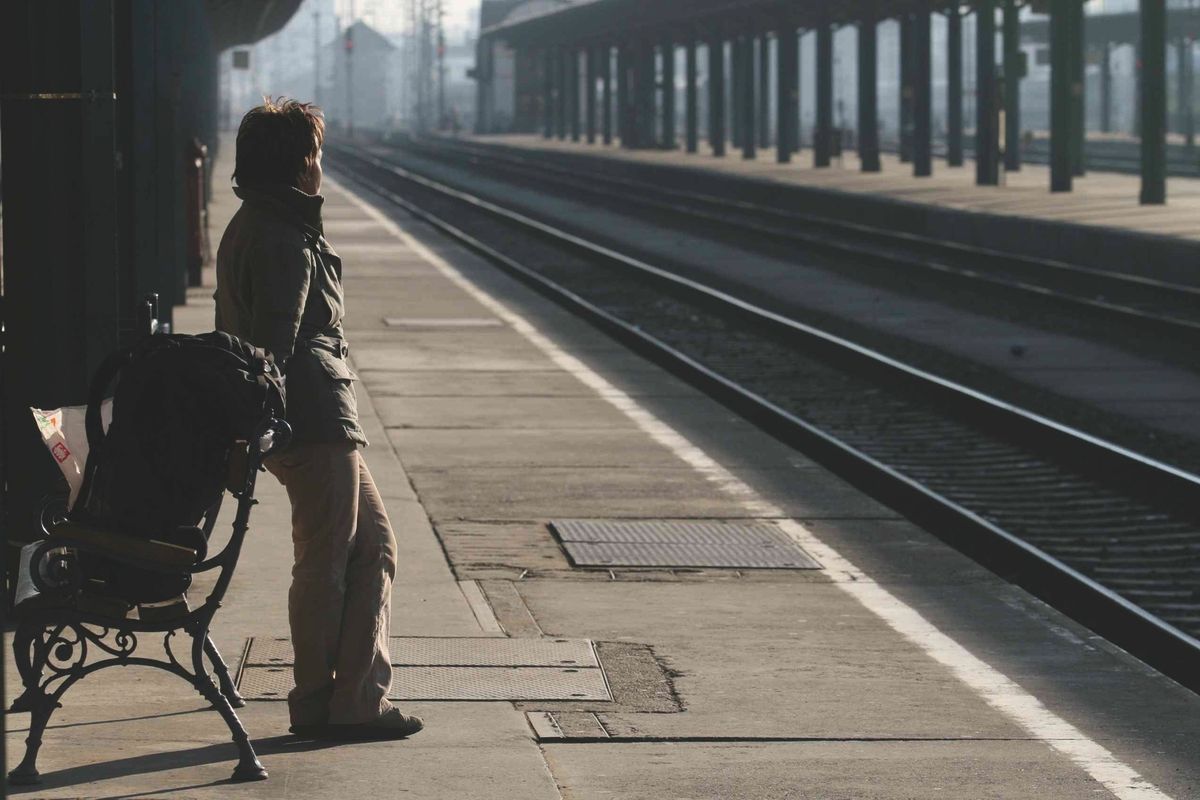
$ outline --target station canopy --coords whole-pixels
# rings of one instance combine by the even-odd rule
[[[924,0],[720,0],[582,0],[565,7],[550,10],[534,16],[501,23],[482,31],[485,37],[502,39],[514,45],[534,47],[568,41],[613,40],[653,32],[660,35],[665,31],[702,37],[710,33],[732,34],[744,30],[769,30],[784,19],[802,27],[827,23],[837,25],[853,23],[865,18],[883,19],[905,13],[926,10],[938,11],[971,4]]]

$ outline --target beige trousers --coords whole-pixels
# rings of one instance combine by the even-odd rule
[[[296,445],[267,461],[267,467],[286,488],[291,503],[294,550],[293,579],[289,593],[289,618],[293,648],[295,688],[288,695],[291,723],[297,725],[362,723],[375,719],[392,705],[386,700],[392,677],[389,652],[391,590],[396,568],[397,546],[385,508],[365,461],[353,442]]]

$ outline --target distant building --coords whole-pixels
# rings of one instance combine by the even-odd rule
[[[384,131],[393,126],[398,112],[398,84],[400,77],[399,49],[388,38],[360,20],[342,32],[341,36],[323,49],[323,54],[333,66],[333,75],[327,94],[323,91],[323,105],[327,120],[336,128],[346,129],[351,122],[355,130]]]

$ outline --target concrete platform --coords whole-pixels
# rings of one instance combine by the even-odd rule
[[[407,218],[392,219],[332,181],[327,190],[327,234],[345,261],[349,334],[372,465],[401,544],[392,634],[400,636],[541,636],[594,640],[613,689],[613,703],[418,703],[409,708],[425,717],[428,730],[403,743],[313,746],[287,736],[284,703],[252,702],[242,714],[272,778],[264,784],[227,785],[233,751],[223,727],[179,680],[133,670],[107,673],[75,687],[52,722],[41,759],[45,783],[22,794],[32,797],[341,798],[400,795],[433,798],[929,798],[1192,798],[1200,786],[1200,699],[958,555],[922,531],[542,299]],[[545,523],[564,517],[774,518],[825,566],[820,571],[578,570],[567,562]],[[215,626],[219,647],[235,655],[247,637],[284,636],[290,563],[288,508],[282,490],[266,477],[239,573]],[[497,318],[504,324],[488,331],[389,328],[384,317]],[[181,330],[212,326],[206,288],[175,316]],[[560,719],[562,736],[539,739],[525,715],[540,710]],[[10,765],[19,754],[23,716],[13,716],[8,744]],[[214,224],[233,210],[223,191]]]

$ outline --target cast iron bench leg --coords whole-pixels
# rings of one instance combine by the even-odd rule
[[[209,658],[218,679],[221,693],[226,697],[233,708],[240,708],[245,706],[245,701],[237,690],[233,682],[228,669],[219,652],[212,641],[211,636],[205,635],[204,649]]]
[[[194,669],[199,691],[223,717],[231,732],[233,740],[239,751],[239,762],[231,776],[234,782],[247,782],[267,779],[268,773],[256,756],[248,736],[228,699],[208,673],[204,666],[204,656],[216,653],[215,646],[209,651],[211,644],[207,631],[202,631],[196,638],[192,653]]]

